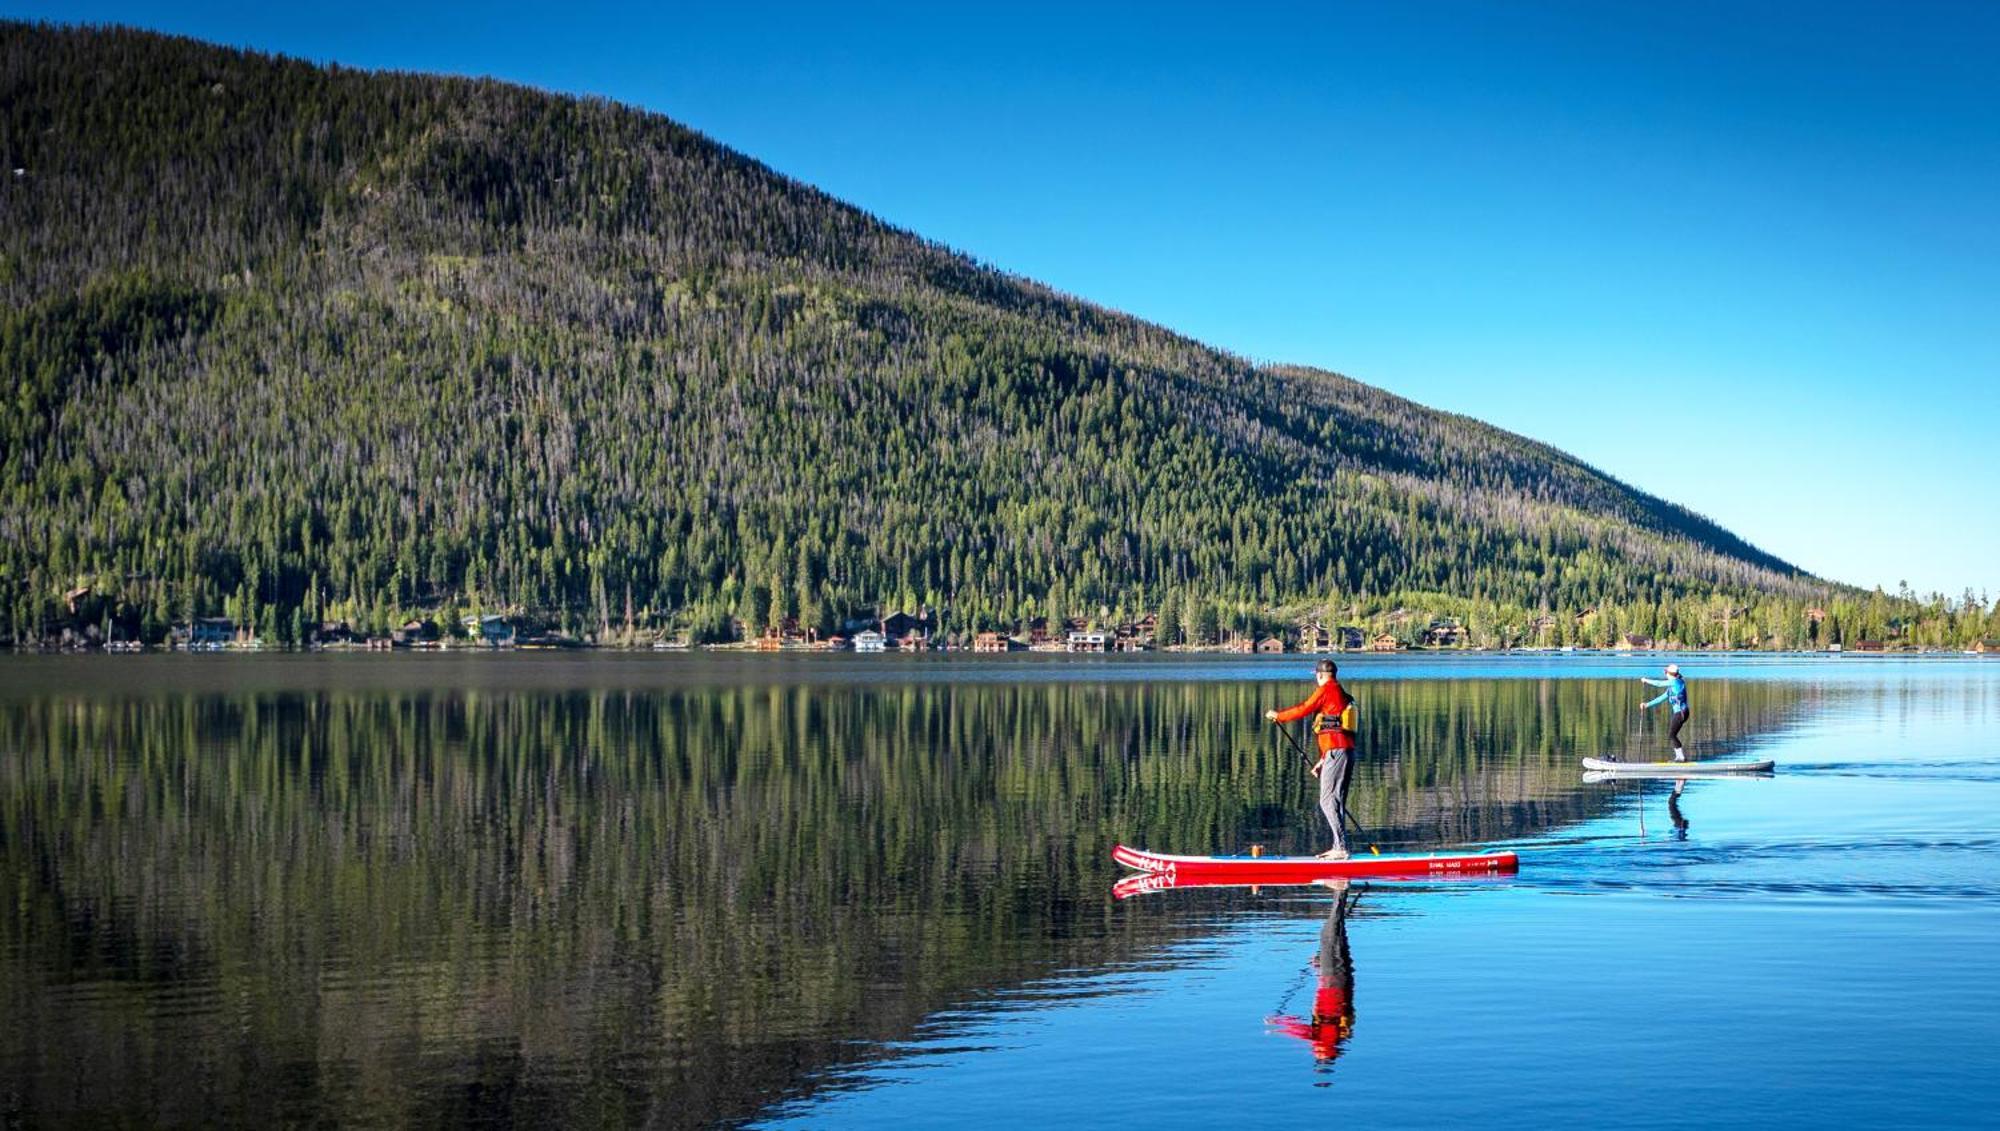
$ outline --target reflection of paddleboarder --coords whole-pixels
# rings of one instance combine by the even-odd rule
[[[1676,779],[1668,798],[1667,809],[1675,840],[1687,840],[1689,823],[1680,806],[1680,800],[1688,778]],[[1648,803],[1645,780],[1638,783],[1639,788],[1637,809],[1639,818],[1639,834],[1642,839],[1647,836],[1646,821],[1646,810]]]
[[[1334,902],[1322,931],[1317,959],[1317,985],[1309,1018],[1281,1014],[1266,1020],[1274,1030],[1310,1042],[1317,1062],[1328,1063],[1338,1056],[1345,1041],[1352,1035],[1355,1018],[1353,999],[1354,987],[1353,970],[1346,929],[1346,916],[1359,893],[1350,893],[1348,881],[1339,879],[1324,882],[1336,892]]]
[[[1648,709],[1664,702],[1669,702],[1672,716],[1669,739],[1673,749],[1674,760],[1683,761],[1687,759],[1680,740],[1680,732],[1690,716],[1686,682],[1681,675],[1677,664],[1669,663],[1665,669],[1666,679],[1639,678],[1647,685],[1664,689],[1660,695],[1642,704],[1642,709]]]

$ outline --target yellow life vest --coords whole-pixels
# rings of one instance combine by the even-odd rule
[[[1334,730],[1354,731],[1358,717],[1356,705],[1350,697],[1348,702],[1341,712],[1336,715],[1323,713],[1317,716],[1314,733],[1322,733]]]

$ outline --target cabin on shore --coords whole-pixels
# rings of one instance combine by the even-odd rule
[[[1298,649],[1302,652],[1321,652],[1339,650],[1360,650],[1366,642],[1368,636],[1362,628],[1352,625],[1342,625],[1336,628],[1329,628],[1319,621],[1301,622],[1297,632]]]
[[[1650,650],[1654,648],[1654,642],[1651,637],[1640,634],[1626,633],[1621,638],[1621,645],[1624,649],[1633,650]]]
[[[1067,651],[1074,653],[1103,653],[1107,651],[1107,637],[1104,632],[1085,629],[1070,630],[1067,636]]]
[[[186,624],[173,626],[172,637],[174,641],[192,650],[219,649],[233,642],[237,636],[237,629],[233,620],[225,617],[203,617]]]
[[[1256,652],[1260,654],[1284,654],[1287,650],[1284,641],[1276,636],[1267,636],[1257,641],[1255,645]]]
[[[344,621],[322,621],[312,627],[309,631],[308,645],[322,647],[352,645],[364,639],[354,631],[349,623]]]
[[[1971,650],[1974,654],[1987,655],[2000,655],[2000,638],[1987,638],[1975,642]]]
[[[1370,643],[1369,650],[1376,652],[1396,652],[1405,650],[1405,645],[1400,639],[1388,632],[1377,634]]]
[[[761,650],[776,650],[792,648],[810,647],[819,643],[819,632],[815,626],[802,626],[796,616],[784,616],[776,623],[767,625],[756,646]]]
[[[870,629],[856,633],[853,638],[853,650],[858,653],[883,653],[886,649],[886,639],[880,631]]]
[[[510,618],[501,614],[473,614],[463,617],[463,627],[474,644],[492,647],[508,647],[514,644],[516,633],[516,626]]]
[[[420,618],[407,621],[391,633],[391,639],[394,645],[407,647],[435,643],[440,639],[441,631],[434,619]]]
[[[1005,653],[1013,650],[1018,646],[1013,639],[1002,633],[995,631],[984,631],[976,634],[974,638],[973,651],[977,653]]]
[[[1158,618],[1151,613],[1138,619],[1117,625],[1111,637],[1111,650],[1123,653],[1139,652],[1149,650],[1155,645],[1158,627]]]
[[[895,612],[881,618],[875,628],[882,636],[887,646],[910,651],[920,651],[928,649],[932,623],[928,608],[915,615],[903,612]]]
[[[1856,652],[1881,653],[1886,652],[1886,646],[1882,641],[1862,640],[1854,643],[1850,650]]]
[[[1422,635],[1422,644],[1433,647],[1451,647],[1465,643],[1468,635],[1463,626],[1455,619],[1443,618],[1432,621]]]

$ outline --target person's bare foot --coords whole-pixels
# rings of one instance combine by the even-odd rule
[[[1349,859],[1350,855],[1348,851],[1342,848],[1333,848],[1317,855],[1319,859],[1336,861]]]

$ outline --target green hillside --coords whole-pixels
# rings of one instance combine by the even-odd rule
[[[1829,588],[1690,511],[1632,489],[1549,447],[1322,371],[1259,365],[999,271],[875,219],[652,113],[493,82],[329,68],[144,33],[0,24],[0,639],[34,640],[79,617],[156,638],[170,621],[226,613],[281,641],[326,618],[377,629],[420,610],[514,609],[576,634],[673,627],[712,637],[790,616],[825,627],[876,608],[930,606],[958,631],[1034,616],[1169,609],[1243,623],[1316,611],[1356,618],[1404,604],[1498,627],[1616,607],[1620,623],[1700,642],[1699,609],[1795,620]],[[64,596],[87,584],[94,612],[72,613]]]

